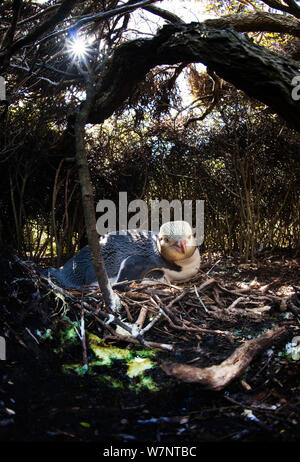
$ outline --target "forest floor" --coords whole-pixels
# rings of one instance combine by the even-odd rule
[[[203,269],[191,282],[178,286],[137,284],[120,295],[122,306],[121,321],[131,328],[138,323],[142,341],[116,326],[113,319],[109,324],[100,293],[90,290],[84,295],[74,291],[61,291],[38,276],[32,268],[12,255],[7,249],[2,249],[0,256],[1,335],[6,339],[7,361],[0,361],[0,441],[5,442],[86,442],[127,447],[142,444],[188,446],[214,442],[249,442],[294,443],[300,441],[300,395],[299,366],[300,298],[297,294],[300,284],[300,259],[283,253],[262,257],[254,264],[241,264],[235,259],[215,255],[212,261],[204,263]]]

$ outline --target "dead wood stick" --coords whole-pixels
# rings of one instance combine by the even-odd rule
[[[212,270],[221,260],[222,259],[218,259],[209,270],[206,274],[208,275]],[[205,266],[207,267],[211,265],[208,263],[205,264],[205,265],[201,266],[201,270],[205,269]]]
[[[264,306],[255,308],[248,309],[248,308],[246,309],[250,312],[251,311],[255,313],[259,313],[260,315],[260,313],[269,312],[271,310],[271,306],[267,305]]]
[[[104,337],[105,342],[106,341],[112,341],[110,340],[118,341],[123,341],[129,343],[131,343],[136,345],[140,345],[139,341],[131,337],[124,335],[115,333],[115,335],[111,335]],[[173,351],[174,349],[174,345],[172,344],[167,344],[149,341],[148,343],[147,341],[147,347],[156,349],[156,348],[169,351]]]
[[[300,308],[295,305],[290,298],[287,302],[288,309],[297,317],[300,317]]]
[[[159,306],[153,298],[151,298],[152,303],[159,309],[159,313],[157,316],[153,318],[151,322],[149,322],[147,326],[143,329],[141,329],[140,334],[143,335],[144,335],[145,332],[151,329],[156,322],[161,318],[164,313],[162,311]]]
[[[187,382],[192,382],[199,383],[208,389],[217,391],[222,389],[234,379],[240,376],[246,369],[257,354],[268,347],[277,339],[287,332],[285,327],[280,327],[269,331],[257,338],[248,341],[240,346],[225,360],[221,364],[203,368],[181,364],[164,362],[161,367],[167,375],[172,375],[181,380]]]
[[[127,294],[122,297],[125,299],[135,300],[143,302],[144,301],[149,300],[150,297],[144,293],[134,292],[135,291],[130,291],[125,293]]]
[[[256,295],[254,294],[253,293],[252,298],[260,300],[267,300],[280,303],[281,302],[283,298],[279,296],[269,294],[265,295]]]
[[[148,309],[148,308],[144,306],[144,307],[141,308],[138,318],[136,322],[136,324],[141,330],[142,328],[144,323],[147,315]]]
[[[264,285],[266,286],[262,286],[257,290],[263,294],[267,292],[267,290],[277,284],[281,281],[280,278],[278,278],[274,280],[268,284]]]
[[[29,350],[29,348],[23,341],[18,333],[13,329],[12,329],[10,325],[6,322],[6,321],[2,324],[5,325],[9,332],[11,332],[15,337],[19,343],[21,345],[28,350]]]
[[[277,406],[264,404],[265,403],[254,405],[256,404],[243,403],[238,401],[227,395],[226,391],[224,394],[224,398],[236,405],[237,405],[244,408],[249,409],[257,410],[261,409],[265,411],[275,411],[278,409]]]
[[[193,327],[186,326],[187,323],[182,322],[179,318],[175,316],[169,308],[170,304],[167,306],[162,306],[161,300],[157,296],[153,296],[153,301],[155,302],[154,298],[158,301],[157,306],[169,323],[171,327],[177,330],[193,332],[197,333],[210,333],[219,334],[225,336],[231,343],[232,339],[232,333],[225,333],[224,331],[202,328],[197,326]],[[174,301],[178,300],[178,296]],[[188,321],[189,325],[191,323]],[[186,295],[185,294],[180,295]],[[174,323],[177,322],[177,324]]]
[[[262,313],[256,312],[252,309],[248,309],[244,307],[245,308],[233,308],[228,311],[227,309],[226,311],[227,313],[234,318],[235,317],[237,317],[237,319],[242,318],[247,318],[252,321],[255,322],[261,322],[262,318]]]
[[[197,291],[200,292],[207,288],[208,287],[213,284],[217,284],[217,281],[215,279],[211,278],[209,278],[198,287],[197,286]]]
[[[165,306],[164,308],[160,308],[160,309],[164,316],[168,321],[170,325],[173,329],[182,331],[200,333],[210,333],[222,335],[226,337],[230,342],[232,339],[232,335],[233,334],[224,332],[224,331],[205,328],[198,327],[198,326],[194,327],[190,327],[186,325],[186,323],[181,322],[181,325],[176,325],[170,318],[165,311]]]
[[[106,329],[114,336],[116,333],[114,329],[108,324],[107,324],[97,316],[98,315],[93,314],[94,318],[96,319],[99,324],[100,324]]]
[[[133,288],[132,291],[136,292],[139,291],[146,291],[146,289],[149,289],[154,286],[160,286],[162,285],[166,287],[171,288],[178,290],[181,290],[181,287],[173,285],[169,283],[162,281],[154,280],[154,279],[150,281],[152,282],[146,283],[148,282],[143,282]]]
[[[127,318],[130,323],[133,323],[134,321],[129,309],[127,304],[123,301],[123,304],[121,304],[125,307],[126,315],[127,313]]]
[[[152,294],[163,296],[165,300],[166,299],[170,299],[171,300],[174,296],[173,292],[170,296],[170,292],[169,290],[161,289],[152,290],[148,289],[144,292],[152,296],[154,295]]]
[[[246,298],[241,296],[242,297],[237,298],[233,303],[232,301],[231,305],[226,309],[229,310],[233,308],[242,301],[246,299]]]
[[[119,326],[125,330],[131,335],[135,338],[143,345],[148,348],[148,342],[140,335],[135,326],[136,325],[130,326],[129,326],[125,323],[121,321],[118,317],[111,313],[108,313],[103,311],[98,308],[96,313],[106,318],[109,318],[109,322],[111,322]]]
[[[186,295],[187,291],[185,291],[179,295],[174,299],[165,307],[166,309],[167,310],[168,310],[176,303],[180,300]]]
[[[243,294],[249,293],[252,290],[248,288],[241,289],[235,290],[237,291],[231,290],[230,290],[221,285],[222,284],[217,283],[217,287],[224,292],[232,295],[241,296]]]
[[[220,292],[215,288],[213,288],[213,296],[217,304],[220,308],[224,308],[224,305],[220,298]]]
[[[171,302],[166,306],[163,303],[157,295],[153,296],[152,300],[156,305],[159,310],[163,309],[163,311],[162,312],[167,319],[170,320],[170,317],[173,321],[173,323],[178,322],[176,323],[181,324],[181,320],[170,310],[170,306],[171,306],[177,301],[181,299],[185,294],[186,293],[182,293],[181,295],[177,297]]]
[[[142,334],[140,335],[144,335],[144,333],[152,328],[155,323],[159,321],[159,320],[162,316],[163,313],[161,311],[146,327],[142,329],[140,333]]]

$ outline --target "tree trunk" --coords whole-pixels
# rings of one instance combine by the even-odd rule
[[[85,126],[94,101],[95,93],[93,82],[88,82],[86,90],[86,99],[81,106],[80,110],[77,115],[74,128],[75,132],[76,154],[76,160],[81,188],[82,199],[85,222],[88,241],[92,261],[105,304],[109,311],[117,311],[120,305],[119,298],[113,291],[107,276],[99,242],[99,237],[96,228],[95,206],[92,185],[89,170],[86,152],[85,137]]]

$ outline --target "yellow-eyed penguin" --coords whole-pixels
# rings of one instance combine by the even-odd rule
[[[195,242],[190,225],[184,221],[165,222],[161,227],[159,233],[141,230],[128,230],[125,234],[121,232],[109,233],[100,239],[101,249],[108,277],[113,286],[120,291],[124,291],[129,282],[142,279],[149,276],[160,280],[165,278],[171,282],[188,280],[198,272],[200,265],[200,254]],[[90,256],[89,246],[85,246],[61,268],[40,269],[42,274],[52,276],[63,286],[67,288],[80,288],[85,285],[96,284],[96,277]],[[117,284],[124,281],[129,281],[122,284]]]

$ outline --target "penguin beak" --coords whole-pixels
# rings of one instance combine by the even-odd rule
[[[174,245],[175,248],[180,250],[180,252],[185,253],[186,251],[186,242],[182,240],[178,241],[180,242],[177,241]]]

